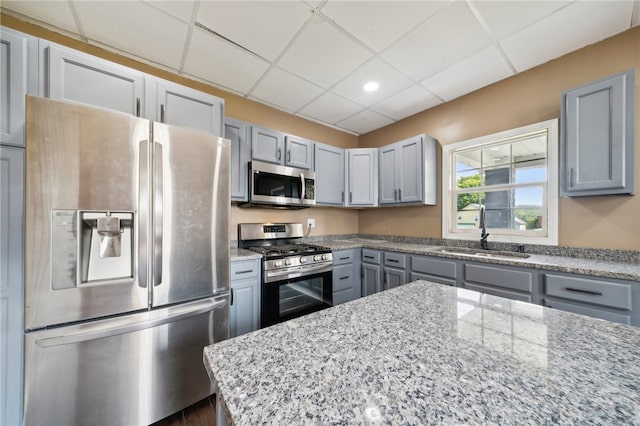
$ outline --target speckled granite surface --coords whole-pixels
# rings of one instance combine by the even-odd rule
[[[260,258],[263,256],[260,254],[246,249],[238,248],[230,248],[230,261],[234,261],[252,259]]]
[[[549,424],[640,424],[640,329],[457,288],[418,281],[210,346],[204,349],[204,360],[229,424],[245,424]]]
[[[636,262],[624,262],[617,259],[608,260],[554,255],[536,254],[529,254],[529,258],[486,258],[462,254],[444,253],[437,250],[443,246],[420,244],[416,243],[369,239],[356,237],[347,239],[334,239],[316,240],[315,242],[331,248],[335,250],[361,247],[381,250],[385,250],[465,260],[477,262],[527,267],[562,272],[575,273],[589,275],[596,277],[602,277],[640,281],[640,264]]]

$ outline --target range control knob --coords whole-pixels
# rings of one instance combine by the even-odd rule
[[[290,266],[292,264],[292,260],[290,258],[286,258],[284,262],[286,266]]]
[[[327,260],[328,257],[327,254],[322,254],[322,260]]]
[[[308,259],[306,258],[308,257],[301,257],[299,260],[300,264],[306,263]]]
[[[321,260],[321,256],[319,255],[314,255],[313,258],[314,261],[319,261]]]
[[[282,267],[283,265],[283,261],[281,260],[277,260],[273,262],[276,267]]]

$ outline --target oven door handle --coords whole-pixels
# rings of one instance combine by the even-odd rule
[[[302,269],[297,270],[275,271],[265,271],[265,283],[276,281],[281,277],[292,278],[296,278],[321,272],[332,272],[332,263],[309,267],[305,267]]]
[[[305,187],[305,180],[304,173],[301,172],[300,174],[301,182],[301,187],[302,185],[301,192],[301,196],[300,201],[302,202],[304,201],[306,188]]]

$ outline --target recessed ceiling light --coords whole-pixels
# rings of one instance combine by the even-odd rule
[[[368,92],[376,91],[379,87],[379,85],[377,82],[373,81],[367,83],[363,86],[363,90],[367,91]]]

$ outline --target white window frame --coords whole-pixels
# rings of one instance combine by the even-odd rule
[[[518,233],[514,234],[513,230],[506,232],[496,229],[487,228],[487,232],[491,234],[488,241],[498,242],[528,244],[553,245],[558,245],[558,118],[545,121],[443,146],[442,161],[442,239],[450,239],[476,241],[480,241],[480,230],[475,231],[455,229],[457,213],[457,202],[456,197],[452,195],[456,177],[456,169],[453,163],[453,154],[459,150],[491,145],[512,139],[525,134],[547,130],[548,137],[547,144],[547,173],[546,196],[545,204],[547,209],[546,224],[546,235],[535,236],[530,234]]]

